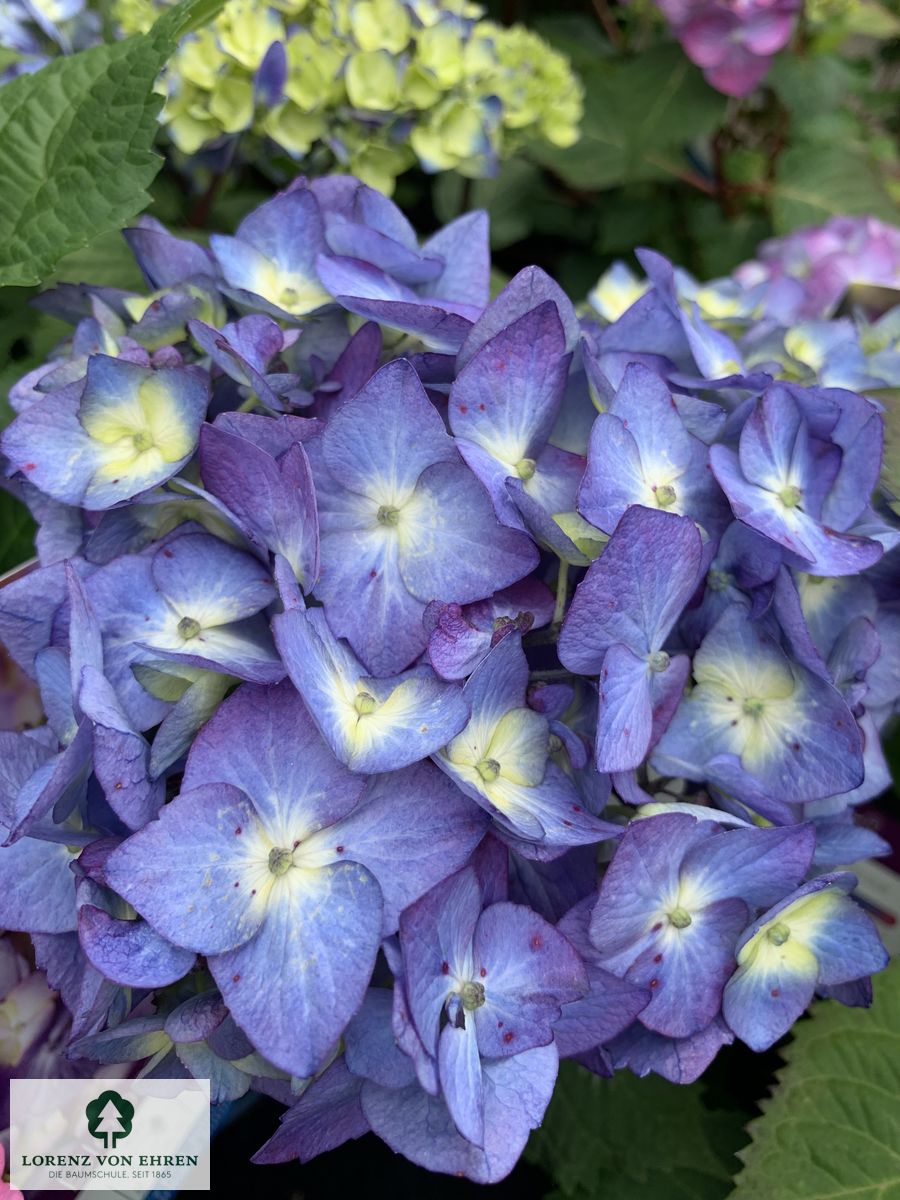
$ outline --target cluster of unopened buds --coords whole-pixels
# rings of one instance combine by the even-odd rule
[[[157,88],[166,96],[161,122],[176,148],[187,156],[207,151],[208,166],[238,157],[271,171],[273,157],[280,156],[280,172],[294,175],[293,159],[318,172],[336,164],[389,194],[398,175],[417,164],[429,172],[455,170],[471,178],[495,174],[499,163],[532,142],[568,147],[578,139],[583,90],[566,57],[524,26],[505,27],[483,18],[483,8],[466,0],[278,0],[230,0],[212,22],[185,38],[170,60]],[[0,48],[12,58],[0,80],[41,67],[54,55],[100,42],[101,5],[89,0],[12,0],[0,7]],[[118,36],[146,31],[173,0],[115,0],[111,7],[112,25]]]
[[[59,285],[38,303],[75,325],[70,340],[11,390],[16,416],[1,438],[7,481],[38,517],[38,566],[0,590],[0,639],[39,688],[47,723],[3,738],[0,927],[29,935],[37,968],[61,996],[67,1033],[52,1043],[72,1069],[122,1062],[144,1075],[209,1077],[217,1103],[262,1090],[289,1107],[257,1161],[303,1160],[370,1130],[414,1162],[486,1183],[506,1175],[547,1108],[562,1056],[602,1074],[625,1068],[688,1083],[735,1037],[760,1051],[784,1035],[816,995],[863,1006],[887,956],[843,866],[887,849],[853,812],[889,784],[878,731],[897,709],[900,614],[894,528],[879,490],[883,427],[879,404],[846,382],[822,383],[797,331],[751,315],[709,318],[662,257],[642,254],[648,278],[613,315],[619,269],[593,297],[607,315],[581,313],[540,268],[524,269],[492,300],[486,217],[472,212],[422,242],[392,202],[349,177],[295,184],[206,247],[177,239],[148,217],[126,233],[151,293]]]

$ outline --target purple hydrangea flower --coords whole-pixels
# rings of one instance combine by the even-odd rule
[[[720,830],[713,821],[699,821],[684,813],[651,816],[631,824],[602,883],[590,926],[590,939],[599,952],[599,965],[648,990],[652,997],[638,1018],[649,1029],[668,1038],[687,1038],[705,1029],[718,1014],[725,982],[733,971],[736,944],[749,915],[802,880],[811,862],[815,837],[810,827]]]
[[[740,939],[737,954],[738,969],[729,981],[724,994],[724,1016],[733,1031],[755,1050],[766,1049],[781,1037],[808,1006],[817,988],[841,986],[885,968],[889,959],[870,917],[847,894],[856,886],[856,876],[845,873],[821,876],[801,886],[752,923]]]
[[[464,816],[462,798],[454,804],[439,775],[425,765],[405,776],[386,776],[386,788],[366,791],[366,781],[338,763],[320,738],[296,692],[286,683],[275,689],[243,687],[226,703],[193,744],[180,796],[163,809],[158,818],[111,853],[105,868],[106,879],[168,942],[204,954],[231,1014],[261,1052],[282,1068],[303,1077],[316,1071],[364,996],[384,927],[389,933],[401,909],[445,872],[448,862],[465,860],[484,829],[475,812]],[[410,860],[404,846],[421,838],[430,846],[430,857]],[[291,728],[291,754],[277,754],[281,729]],[[422,786],[433,794],[430,807],[421,805]]]
[[[481,485],[464,464],[411,366],[401,359],[381,369],[357,395],[337,408],[320,439],[308,444],[318,502],[321,537],[321,572],[315,594],[322,602],[332,631],[347,640],[371,672],[391,674],[409,665],[427,646],[422,614],[434,598],[466,603],[484,598],[526,576],[536,563],[536,553],[528,535],[500,526]]]
[[[596,761],[599,770],[624,771],[640,764],[668,722],[682,692],[691,665],[685,655],[671,656],[663,647],[682,610],[698,585],[702,556],[701,536],[689,518],[638,506],[628,507],[601,557],[592,564],[576,591],[559,637],[560,660],[572,671],[600,676],[600,704],[596,740]]]

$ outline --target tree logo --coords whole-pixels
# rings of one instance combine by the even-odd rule
[[[134,1106],[115,1091],[109,1090],[103,1092],[95,1099],[88,1103],[85,1110],[89,1134],[98,1139],[103,1139],[104,1149],[114,1149],[118,1141],[128,1136],[132,1130],[132,1121],[134,1114]]]

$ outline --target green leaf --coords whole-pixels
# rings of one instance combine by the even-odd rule
[[[882,484],[891,499],[891,506],[895,512],[900,512],[900,388],[872,389],[871,395],[884,405],[884,453],[882,469]]]
[[[735,1200],[899,1200],[900,1190],[900,964],[874,979],[875,1002],[869,1010],[846,1008],[828,1000],[813,1007],[811,1019],[800,1023],[784,1055],[786,1062],[773,1097],[763,1104],[764,1115],[750,1124],[752,1143],[739,1154],[745,1165],[736,1182]]]
[[[726,100],[705,82],[700,72],[690,64],[677,45],[662,45],[629,59],[595,59],[590,70],[585,72],[585,112],[580,141],[567,150],[548,147],[534,150],[535,157],[575,188],[600,189],[631,182],[682,178],[691,171],[685,149],[691,141],[709,136],[724,117]]]
[[[776,176],[770,193],[773,222],[777,233],[783,234],[803,226],[818,224],[837,214],[870,214],[891,222],[900,221],[900,211],[887,192],[877,165],[863,146],[836,141],[832,143],[794,144],[779,157]]]
[[[152,150],[161,98],[153,90],[154,82],[178,39],[192,28],[209,20],[222,6],[224,0],[186,0],[165,12],[148,33],[58,58],[38,72],[11,80],[0,92],[0,285],[38,284],[66,254],[85,246],[101,233],[118,228],[144,208],[149,200],[147,189],[163,162]]]
[[[26,507],[5,491],[0,491],[0,575],[34,556],[35,525]]]
[[[601,1079],[572,1062],[563,1062],[556,1090],[542,1126],[531,1138],[526,1153],[552,1176],[561,1196],[582,1200],[720,1200],[729,1194],[735,1164],[734,1153],[745,1140],[741,1127],[744,1117],[741,1112],[715,1112],[704,1106],[702,1083],[679,1087],[653,1075],[640,1080],[628,1071],[617,1072],[612,1079]]]
[[[120,230],[110,230],[83,247],[67,255],[58,262],[52,274],[44,283],[48,287],[59,282],[85,282],[94,287],[109,287],[138,292],[146,291],[147,285],[132,252]]]
[[[858,89],[860,82],[852,64],[835,54],[823,54],[804,56],[792,53],[785,53],[777,56],[767,77],[767,85],[772,87],[790,113],[793,133],[796,122],[841,108],[845,105],[849,93]]]
[[[491,245],[495,250],[504,248],[527,237],[533,230],[535,205],[549,196],[549,191],[537,166],[519,158],[504,164],[497,176],[484,179],[466,180],[456,172],[443,172],[436,177],[433,187],[433,201],[436,215],[441,222],[448,223],[466,207],[472,209],[486,209],[490,216]]]

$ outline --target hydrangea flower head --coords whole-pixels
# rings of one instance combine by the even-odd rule
[[[897,370],[897,317],[793,320],[778,281],[698,283],[652,252],[640,253],[647,281],[616,272],[590,315],[537,266],[523,269],[491,300],[487,215],[469,212],[423,241],[389,198],[347,176],[294,184],[205,248],[144,219],[127,235],[150,293],[60,285],[39,300],[74,331],[10,392],[15,418],[3,436],[3,481],[35,514],[37,562],[0,587],[0,640],[40,701],[43,724],[0,734],[0,927],[32,942],[34,972],[0,938],[0,1052],[19,1072],[92,1074],[113,1064],[132,1075],[208,1078],[216,1104],[260,1091],[286,1106],[282,1122],[255,1160],[307,1159],[371,1131],[413,1163],[487,1184],[505,1178],[548,1109],[561,1057],[604,1075],[624,1069],[689,1084],[736,1038],[762,1049],[786,1032],[816,994],[865,1005],[885,951],[838,865],[888,849],[854,814],[890,783],[879,733],[900,706],[896,491],[880,473],[884,421],[875,393]],[[455,88],[454,72],[490,70],[491,54],[466,9],[363,0],[350,6],[308,7],[286,37],[286,11],[237,4],[180,59],[230,122],[257,105],[272,113],[309,82],[312,108],[346,88],[375,106],[392,86]],[[354,25],[351,65],[316,52]],[[442,110],[446,134],[472,149],[473,130]],[[521,102],[507,77],[484,119]],[[204,77],[208,55],[241,65],[229,79]],[[429,63],[405,61],[398,65],[413,37]],[[525,109],[541,79],[522,79]]]

